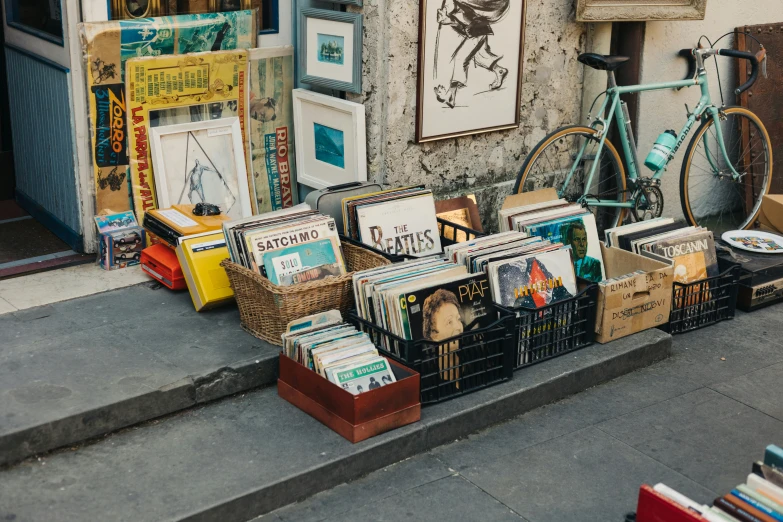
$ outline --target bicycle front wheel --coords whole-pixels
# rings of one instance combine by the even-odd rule
[[[559,129],[550,134],[537,144],[529,154],[521,169],[513,193],[529,192],[546,188],[555,188],[562,197],[571,202],[577,202],[583,195],[608,203],[625,201],[625,172],[619,155],[612,143],[607,140],[599,154],[598,150],[600,141],[597,129],[580,126],[572,126]],[[596,217],[596,222],[599,233],[608,228],[618,226],[621,222],[624,212],[623,207],[603,206],[593,206],[589,208]],[[595,163],[597,166],[591,184],[587,186],[588,177]]]
[[[682,167],[680,183],[682,208],[685,216],[692,225],[705,227],[713,231],[717,237],[730,230],[747,229],[753,226],[758,215],[763,195],[769,192],[772,175],[772,148],[769,136],[763,124],[755,114],[741,107],[730,107],[721,111],[720,125],[730,165],[720,150],[714,119],[710,118],[702,123],[688,147]],[[735,179],[731,166],[740,175]]]

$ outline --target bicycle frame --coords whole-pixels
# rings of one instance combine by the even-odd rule
[[[728,155],[719,122],[720,113],[717,107],[712,103],[706,71],[700,59],[698,71],[694,79],[634,86],[616,86],[613,73],[609,73],[611,86],[606,92],[605,98],[598,113],[600,115],[590,126],[600,130],[600,141],[595,156],[600,158],[604,147],[612,117],[616,120],[624,156],[628,167],[627,177],[634,185],[639,176],[639,167],[635,149],[632,145],[632,138],[628,133],[626,127],[626,119],[621,106],[620,95],[625,94],[659,90],[688,88],[699,85],[701,90],[700,100],[679,134],[674,148],[664,166],[653,174],[652,179],[659,180],[670,162],[687,138],[694,125],[705,113],[715,121],[715,131],[720,150],[726,163],[731,169],[736,180],[740,175],[734,169]],[[583,195],[579,202],[591,206],[634,208],[638,190],[629,201],[622,202],[614,201],[603,201]],[[588,144],[587,140],[581,148],[560,192],[561,198],[581,162]],[[594,161],[585,187],[590,187],[599,163]],[[717,165],[712,164],[712,159],[708,158],[717,175]]]

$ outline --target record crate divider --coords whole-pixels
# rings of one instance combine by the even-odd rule
[[[313,314],[338,309],[344,316],[353,305],[354,298],[352,278],[354,272],[392,264],[387,258],[366,248],[360,244],[343,244],[343,252],[348,272],[343,275],[286,287],[275,285],[265,277],[227,259],[221,263],[229,278],[239,309],[242,328],[252,335],[277,346],[282,344],[281,336],[291,321]]]
[[[514,318],[515,329],[518,342],[514,364],[516,370],[568,353],[590,346],[594,343],[598,288],[597,284],[579,280],[582,289],[573,297],[539,308],[517,307],[506,307],[498,306],[502,311]]]
[[[736,311],[738,285],[741,269],[741,265],[719,257],[718,259],[719,275],[689,284],[674,282],[672,293],[672,309],[669,323],[659,328],[673,335],[687,332],[715,324],[724,320],[734,319]]]
[[[406,340],[358,316],[355,310],[348,312],[348,320],[370,336],[381,354],[409,367],[421,375],[421,405],[433,404],[474,392],[508,380],[512,377],[517,343],[513,318],[500,310],[500,318],[487,327],[470,330],[479,320],[468,325],[463,333],[455,337],[440,342],[425,340]]]

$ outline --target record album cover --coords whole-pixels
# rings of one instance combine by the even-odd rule
[[[411,332],[413,340],[425,339],[438,342],[461,334],[477,319],[484,319],[478,323],[478,327],[485,327],[491,320],[490,308],[492,300],[487,275],[470,275],[459,280],[409,293],[405,296],[404,305],[407,309]]]
[[[538,236],[549,240],[554,243],[560,242],[572,248],[574,272],[576,276],[591,282],[599,282],[605,279],[605,269],[601,252],[601,247],[594,215],[589,213],[562,219],[541,223],[526,227],[527,232],[532,236]]]
[[[546,253],[504,261],[490,263],[489,267],[493,288],[498,290],[495,294],[495,301],[504,306],[515,307],[537,308],[555,303],[574,296],[577,290],[573,267],[569,250],[560,250]]]

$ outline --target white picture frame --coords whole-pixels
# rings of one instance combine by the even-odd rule
[[[487,8],[468,17],[456,0],[420,0],[418,74],[416,129],[416,141],[421,143],[477,134],[519,128],[521,121],[521,99],[523,72],[526,16],[526,0],[500,0],[487,3]]]
[[[165,209],[177,204],[194,204],[201,202],[217,204],[225,215],[233,219],[251,217],[253,213],[248,181],[242,133],[239,118],[234,117],[150,128],[153,165],[158,208]]]
[[[297,177],[298,182],[314,189],[321,189],[336,185],[367,180],[366,136],[365,107],[360,104],[316,93],[303,89],[293,89],[295,141],[296,143]]]

